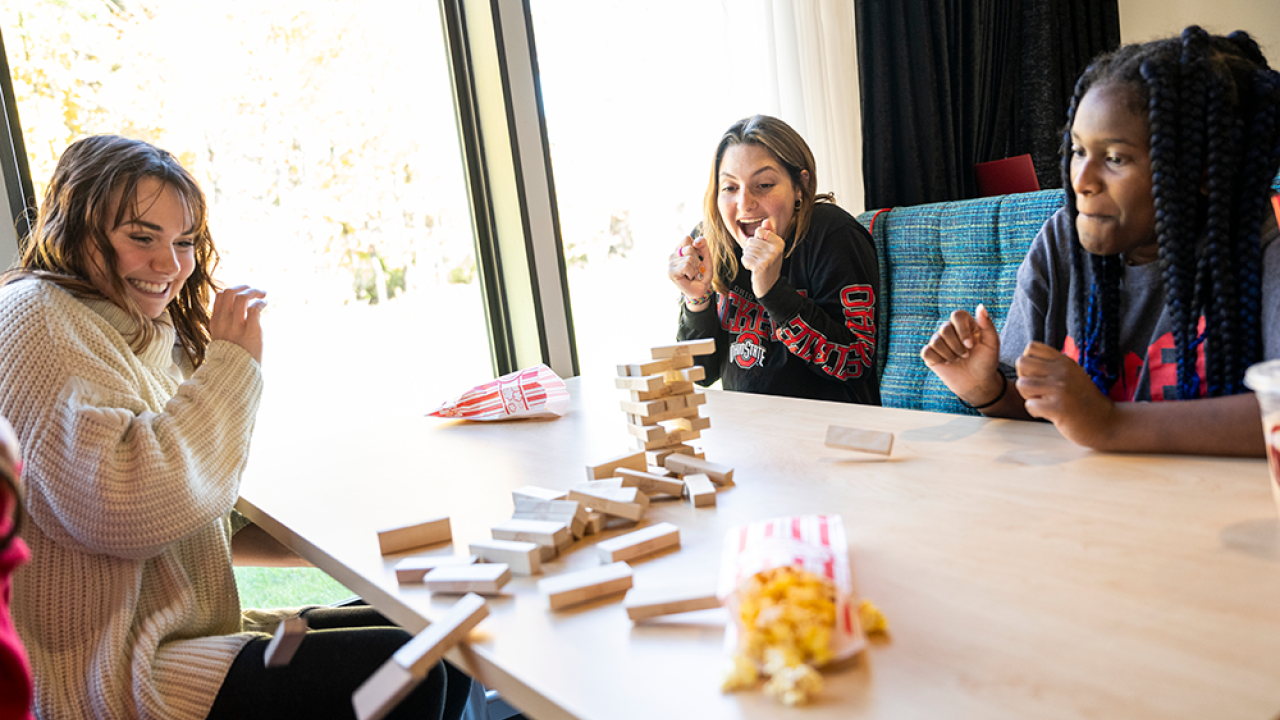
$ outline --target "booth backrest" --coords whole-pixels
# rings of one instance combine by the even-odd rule
[[[880,264],[881,285],[878,339],[882,402],[885,406],[965,414],[978,414],[961,403],[924,365],[918,354],[940,323],[955,309],[973,310],[980,302],[986,305],[997,327],[1002,329],[1016,285],[1016,273],[1032,240],[1046,220],[1065,203],[1062,189],[896,208],[891,211],[868,211],[857,218],[873,235]],[[1273,191],[1280,193],[1280,174],[1273,184]]]

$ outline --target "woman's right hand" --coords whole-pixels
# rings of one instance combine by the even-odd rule
[[[257,362],[261,363],[263,344],[260,314],[267,304],[265,292],[242,285],[225,289],[218,293],[215,299],[210,324],[210,332],[211,340],[227,340],[245,349]]]
[[[999,375],[999,335],[984,305],[979,305],[973,315],[963,310],[953,312],[949,320],[943,322],[920,353],[926,365],[962,400],[971,405],[986,405],[1000,394],[1005,382]]]
[[[687,300],[703,298],[711,289],[710,275],[706,259],[706,239],[702,237],[696,239],[686,236],[669,258],[668,273],[670,278]],[[706,305],[695,309],[704,309]]]

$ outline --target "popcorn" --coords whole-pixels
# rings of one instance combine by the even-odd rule
[[[888,630],[887,620],[879,609],[868,600],[861,600],[858,610],[859,622],[865,634],[887,634]]]
[[[834,660],[852,656],[866,645],[861,625],[854,621],[851,604],[852,582],[843,527],[839,516],[803,516],[754,523],[731,531],[725,540],[720,589],[733,621],[726,630],[726,649],[733,662],[722,683],[722,690],[729,691],[755,686],[760,671],[769,677],[763,691],[788,706],[804,704],[822,688],[822,679],[816,668]]]

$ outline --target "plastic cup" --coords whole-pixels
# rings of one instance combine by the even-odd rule
[[[1273,495],[1280,513],[1280,360],[1271,360],[1252,365],[1246,372],[1244,383],[1255,392],[1261,409],[1264,437],[1267,447],[1267,454]]]

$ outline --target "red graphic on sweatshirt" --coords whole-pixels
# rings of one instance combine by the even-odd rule
[[[1170,331],[1158,338],[1148,347],[1146,360],[1150,391],[1150,400],[1155,401],[1177,400],[1177,356],[1176,343]],[[1125,355],[1121,376],[1112,387],[1109,394],[1110,399],[1119,402],[1132,402],[1139,396],[1138,380],[1145,360],[1135,353],[1130,352]],[[1062,352],[1078,363],[1080,358],[1079,350],[1073,338],[1069,336],[1065,340]],[[1202,380],[1206,377],[1204,347],[1202,342],[1196,349],[1196,372]],[[1202,334],[1206,326],[1206,319],[1201,316],[1197,329],[1197,334]],[[1205,382],[1201,382],[1199,396],[1205,396],[1207,389]]]

